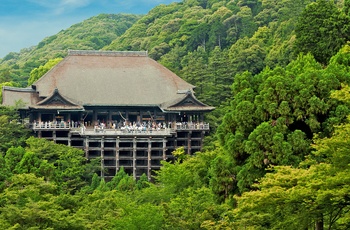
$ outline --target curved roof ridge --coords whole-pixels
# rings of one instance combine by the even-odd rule
[[[103,56],[121,56],[119,57],[126,56],[130,57],[134,56],[138,57],[142,56],[144,57],[148,57],[148,52],[146,51],[109,51],[91,50],[68,50],[68,55],[80,55],[80,56],[84,55]]]
[[[2,88],[5,90],[15,91],[22,92],[35,92],[35,90],[34,90],[30,87],[22,88],[11,86],[3,86]]]

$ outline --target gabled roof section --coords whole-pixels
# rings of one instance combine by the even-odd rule
[[[201,102],[193,95],[192,91],[188,90],[189,91],[180,91],[177,93],[182,94],[183,94],[182,98],[180,98],[174,101],[165,103],[162,104],[162,109],[165,111],[210,111],[216,109]]]
[[[73,102],[72,100],[68,99],[62,95],[60,93],[58,89],[56,88],[52,93],[51,95],[50,95],[46,98],[35,105],[33,106],[30,108],[43,109],[83,109],[83,107]]]

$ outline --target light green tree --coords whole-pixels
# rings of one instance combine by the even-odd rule
[[[279,166],[272,169],[276,172],[267,174],[255,187],[259,190],[243,193],[242,197],[235,197],[238,201],[238,208],[235,210],[237,227],[259,227],[262,229],[306,229],[315,227],[315,229],[347,229],[350,225],[348,212],[350,211],[350,201],[349,196],[350,192],[349,183],[349,164],[350,162],[349,151],[350,144],[346,134],[350,131],[350,125],[346,124],[338,127],[335,133],[331,138],[321,139],[317,139],[313,146],[316,150],[309,159],[301,165],[311,165],[306,168],[293,168],[289,166]]]
[[[32,84],[39,79],[52,68],[59,63],[62,59],[63,58],[55,58],[50,60],[46,63],[45,64],[33,69],[30,73],[30,76],[28,80],[28,85],[30,85]]]
[[[27,141],[27,151],[35,154],[39,158],[46,161],[46,162],[55,166],[50,179],[57,183],[57,184],[63,193],[68,192],[73,193],[77,191],[81,188],[85,186],[90,182],[93,175],[99,168],[96,164],[96,162],[88,162],[84,156],[84,152],[81,150],[67,146],[53,143],[54,142],[43,139],[31,137]]]

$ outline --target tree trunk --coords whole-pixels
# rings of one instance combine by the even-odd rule
[[[322,214],[318,220],[316,220],[315,226],[315,230],[324,230],[323,216]]]

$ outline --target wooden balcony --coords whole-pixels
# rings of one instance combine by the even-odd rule
[[[122,127],[118,129],[107,128],[98,126],[94,127],[78,127],[72,126],[67,122],[54,123],[52,122],[42,122],[40,123],[34,123],[30,125],[33,131],[68,131],[78,134],[82,136],[151,136],[170,136],[177,131],[189,131],[194,130],[205,131],[209,131],[210,128],[208,123],[194,123],[190,122],[186,123],[180,123],[172,124],[172,127],[168,128],[157,128],[135,127]]]

